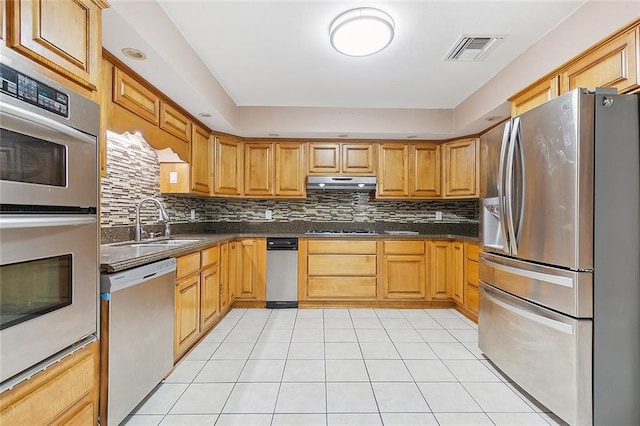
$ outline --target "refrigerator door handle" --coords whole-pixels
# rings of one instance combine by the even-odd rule
[[[498,175],[498,183],[497,187],[498,193],[499,223],[500,231],[504,243],[505,251],[510,252],[510,245],[505,222],[506,217],[505,212],[505,180],[504,182],[505,174],[506,158],[509,145],[511,126],[511,120],[505,124],[505,126],[501,146]]]
[[[515,151],[520,125],[520,118],[517,116],[514,120],[509,143],[509,149],[507,154],[506,165],[505,193],[506,197],[505,208],[506,206],[505,213],[507,225],[508,238],[508,242],[511,254],[514,255],[518,255],[518,250],[514,225],[513,208],[513,186],[514,164]]]

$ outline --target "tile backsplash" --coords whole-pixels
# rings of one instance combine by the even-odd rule
[[[136,205],[143,198],[153,196],[161,200],[173,222],[190,222],[191,209],[195,211],[195,222],[349,222],[370,223],[382,222],[393,223],[462,223],[477,224],[479,211],[478,200],[454,200],[392,201],[371,199],[370,194],[362,192],[322,191],[312,191],[307,194],[307,198],[298,200],[258,199],[195,198],[171,195],[159,195],[159,166],[156,151],[138,136],[117,135],[109,133],[107,141],[107,176],[102,179],[101,227],[129,226],[134,222]],[[146,204],[141,213],[144,223],[157,222],[157,209],[150,204]],[[435,211],[443,212],[443,221],[435,221]],[[272,211],[272,220],[265,219],[265,210]]]

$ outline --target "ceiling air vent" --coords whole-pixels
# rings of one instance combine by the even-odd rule
[[[477,61],[483,59],[486,55],[498,42],[504,38],[503,36],[477,36],[463,35],[452,48],[445,57],[444,60],[451,61]]]

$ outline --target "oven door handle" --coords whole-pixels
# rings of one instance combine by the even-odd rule
[[[88,135],[68,126],[32,112],[4,102],[0,102],[1,115],[9,115],[21,120],[22,120],[45,127],[49,129],[66,135],[81,142],[95,145],[96,143],[95,137]]]
[[[12,215],[10,216],[0,216],[0,230],[7,229],[37,228],[52,227],[64,227],[75,226],[92,225],[97,223],[97,217],[93,215],[61,216],[38,215],[20,216]]]

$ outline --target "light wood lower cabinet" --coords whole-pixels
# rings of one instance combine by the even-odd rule
[[[98,420],[99,358],[99,342],[93,342],[43,371],[36,374],[27,381],[21,383],[0,395],[0,425],[42,425],[46,424],[87,425],[96,425]]]
[[[201,312],[200,313],[200,327],[203,332],[209,329],[216,321],[219,317],[221,312],[220,301],[220,275],[219,246],[214,246],[201,252],[200,293]]]
[[[266,238],[250,238],[237,241],[237,284],[235,297],[235,301],[256,302],[263,302],[266,298]]]
[[[221,244],[220,245],[220,259],[219,263],[220,273],[220,313],[226,312],[230,306],[229,283],[229,273],[230,269],[229,260],[229,249],[230,243],[226,242]]]
[[[442,300],[451,299],[452,292],[451,287],[451,241],[447,240],[432,240],[427,242],[430,269],[429,290],[431,300]]]
[[[426,248],[425,241],[420,240],[402,241],[384,241],[379,244],[382,249],[380,257],[382,261],[382,280],[383,298],[391,300],[425,300],[427,295],[426,264]]]
[[[479,246],[477,243],[465,242],[465,269],[464,273],[465,293],[464,307],[476,315],[475,319],[477,320],[478,306],[478,288],[479,284],[478,279],[479,255]]]
[[[452,275],[451,279],[452,283],[452,297],[455,302],[460,304],[464,304],[465,298],[465,281],[464,270],[465,264],[464,243],[460,241],[454,241],[451,245],[451,255],[452,255],[450,272]]]
[[[377,300],[377,250],[376,241],[332,240],[328,239],[316,240],[299,239],[299,284],[298,297],[300,301],[323,300]]]
[[[201,331],[200,326],[200,276],[199,272],[200,262],[200,253],[196,252],[183,256],[177,258],[177,264],[175,298],[174,351],[174,359],[179,359],[198,339]]]
[[[223,312],[221,302],[221,271],[229,266],[220,266],[225,259],[220,254],[222,250],[218,244],[202,251],[188,254],[177,258],[175,299],[174,350],[174,360],[179,360],[217,321]]]

